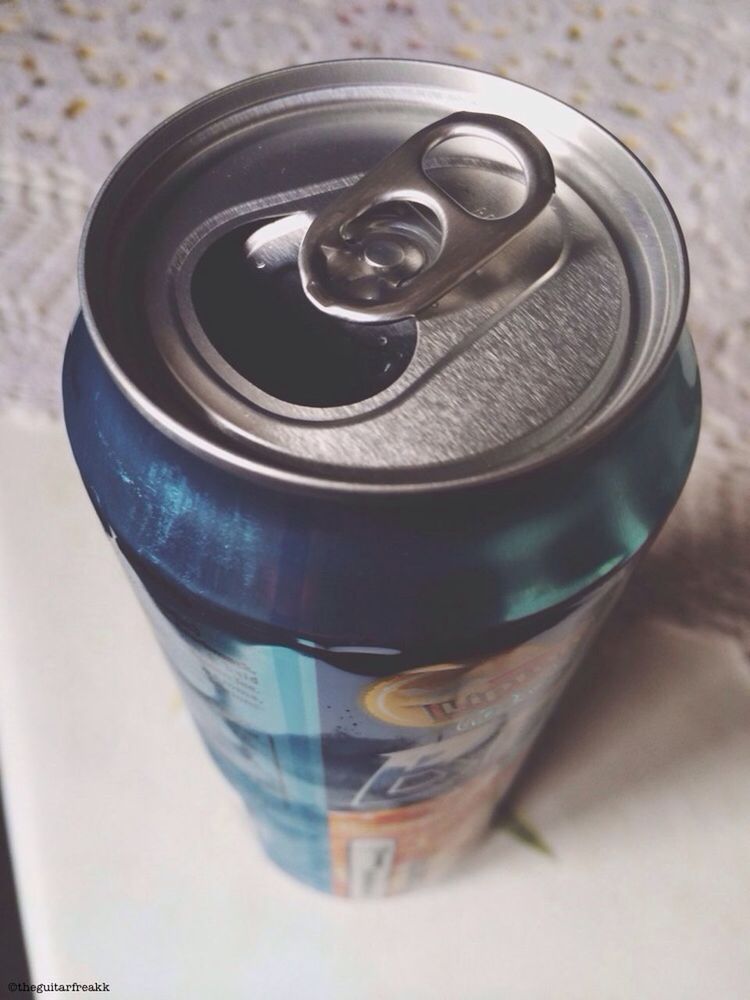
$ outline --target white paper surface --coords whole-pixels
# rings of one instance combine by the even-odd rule
[[[358,903],[328,898],[293,883],[264,860],[240,801],[207,759],[141,613],[82,489],[62,429],[49,421],[0,421],[0,468],[10,471],[0,497],[0,746],[11,839],[34,981],[107,981],[116,1000],[231,996],[315,1000],[460,998],[464,1000],[596,1000],[742,998],[750,991],[750,952],[747,941],[750,889],[750,691],[745,663],[733,640],[652,620],[614,621],[545,737],[544,744],[523,781],[518,808],[554,850],[552,859],[496,830],[453,879],[433,889],[384,901]]]

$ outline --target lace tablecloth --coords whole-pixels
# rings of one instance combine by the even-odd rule
[[[587,0],[476,0],[448,3],[443,0],[296,0],[212,0],[28,0],[0,2],[0,255],[0,400],[6,421],[21,433],[3,453],[18,458],[38,439],[53,457],[64,447],[60,421],[59,375],[64,342],[77,308],[75,268],[78,238],[87,206],[112,165],[148,128],[187,102],[234,80],[292,63],[348,56],[408,56],[467,64],[527,82],[582,109],[621,137],[652,170],[672,201],[686,233],[692,266],[691,329],[699,351],[705,395],[705,418],[696,464],[679,505],[618,610],[613,635],[635,624],[632,656],[657,664],[660,648],[667,659],[689,655],[694,636],[696,705],[717,694],[701,687],[712,659],[732,664],[734,686],[750,649],[750,307],[746,285],[750,246],[750,14],[746,0],[645,0],[591,3]],[[55,856],[55,837],[45,840],[39,824],[45,800],[64,810],[64,799],[32,799],[32,763],[47,753],[28,738],[28,753],[12,761],[7,748],[26,746],[28,726],[9,722],[3,747],[17,809],[14,841],[33,828],[40,855]],[[21,857],[28,910],[41,934],[37,955],[61,954],[67,923],[54,922],[33,892],[44,888],[31,851]],[[557,996],[705,996],[699,981],[672,976],[672,989],[629,992],[626,981],[607,992],[590,985]],[[56,607],[57,625],[73,656],[82,648],[50,584],[41,608]],[[720,746],[721,723],[732,711],[718,702],[707,714],[705,747]],[[18,614],[19,665],[38,637],[31,612]],[[731,808],[710,796],[693,800],[729,813],[710,823],[714,838],[731,837]],[[727,735],[731,767],[716,759],[711,774],[730,773],[738,796],[739,757]],[[29,707],[32,692],[8,672],[6,691]],[[47,474],[39,452],[37,464],[40,488],[52,490],[65,469]],[[705,866],[701,893],[685,905],[709,905],[710,874]],[[8,507],[17,516],[34,485],[30,481]],[[63,579],[69,562],[58,544],[52,561]],[[643,680],[643,717],[648,724],[652,688]],[[692,740],[675,714],[678,750]],[[644,640],[649,621],[661,623],[668,631]],[[653,854],[654,878],[673,862]],[[652,906],[649,917],[658,935],[662,916]],[[103,637],[108,656],[120,655],[120,647]],[[550,887],[546,874],[539,883],[540,903]],[[107,788],[104,769],[90,787]],[[31,608],[39,574],[27,587]],[[98,673],[87,666],[83,673],[94,684]],[[585,785],[586,766],[573,768]],[[278,921],[293,919],[277,906]],[[91,724],[71,717],[65,726]],[[38,516],[50,516],[50,498]],[[135,804],[127,819],[139,823]],[[86,816],[97,816],[93,799]],[[59,914],[70,904],[59,897]]]

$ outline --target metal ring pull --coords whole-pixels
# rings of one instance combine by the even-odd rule
[[[460,112],[449,116],[419,131],[356,183],[343,192],[310,223],[299,250],[299,268],[305,293],[318,309],[340,318],[362,322],[391,321],[421,312],[468,276],[527,227],[548,203],[555,189],[554,167],[547,149],[526,127],[510,119],[487,114]],[[483,219],[469,212],[427,177],[423,162],[428,152],[450,138],[471,137],[501,142],[517,156],[525,173],[526,191],[523,203],[514,213],[499,219]],[[421,233],[403,217],[404,203],[421,206],[437,219],[438,231],[426,221]],[[357,225],[380,206],[385,212],[385,220],[369,227],[367,245],[357,244]]]

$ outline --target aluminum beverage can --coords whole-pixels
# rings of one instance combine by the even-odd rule
[[[419,885],[448,869],[481,834],[631,570],[668,516],[688,475],[699,431],[700,394],[695,355],[684,324],[689,275],[683,239],[666,197],[639,161],[598,124],[552,98],[511,81],[463,68],[413,61],[355,60],[295,67],[239,83],[185,108],[146,136],[108,177],[88,216],[80,256],[81,313],[68,343],[63,378],[66,427],[88,495],[154,626],[209,752],[250,809],[266,852],[287,872],[318,889],[353,897],[386,895]]]

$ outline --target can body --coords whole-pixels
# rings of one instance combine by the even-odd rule
[[[688,269],[679,228],[661,192],[635,159],[594,123],[543,94],[485,74],[423,63],[357,60],[292,68],[216,92],[165,122],[127,155],[105,184],[89,216],[81,253],[82,314],[69,339],[63,377],[66,428],[85,487],[164,648],[209,753],[253,814],[265,850],[287,873],[321,890],[352,897],[387,895],[420,885],[445,871],[480,836],[633,567],[673,508],[691,466],[699,427],[700,389],[692,343],[683,327]],[[509,141],[515,164],[486,153],[486,141]]]
[[[152,578],[150,594],[136,576],[133,581],[211,756],[248,805],[267,853],[287,872],[319,889],[353,897],[379,896],[413,888],[447,871],[485,830],[498,802],[509,787],[533,741],[622,585],[620,574],[531,638],[489,654],[468,651],[449,662],[410,666],[417,651],[317,648],[290,634],[272,639],[258,631],[231,632],[227,625],[187,616]],[[399,672],[382,676],[396,658],[403,664]]]
[[[346,896],[382,895],[413,887],[444,872],[481,835],[556,700],[621,588],[634,559],[606,571],[627,542],[618,525],[607,540],[610,557],[592,573],[585,559],[588,541],[579,526],[576,539],[583,585],[543,612],[507,621],[503,602],[505,565],[487,559],[515,527],[529,530],[527,500],[504,517],[493,494],[436,513],[437,523],[415,522],[402,507],[355,511],[337,501],[318,509],[307,500],[265,492],[201,462],[155,431],[122,396],[96,355],[82,321],[69,342],[64,380],[67,428],[76,458],[100,519],[121,556],[176,675],[209,752],[250,809],[267,853],[289,873],[319,889]],[[699,400],[687,335],[651,406],[617,460],[620,490],[629,483],[623,471],[649,462],[646,438],[661,430],[670,441],[676,479],[685,473],[697,435]],[[661,502],[665,516],[674,483],[639,497],[633,478],[622,513]],[[554,553],[532,573],[556,587]]]

